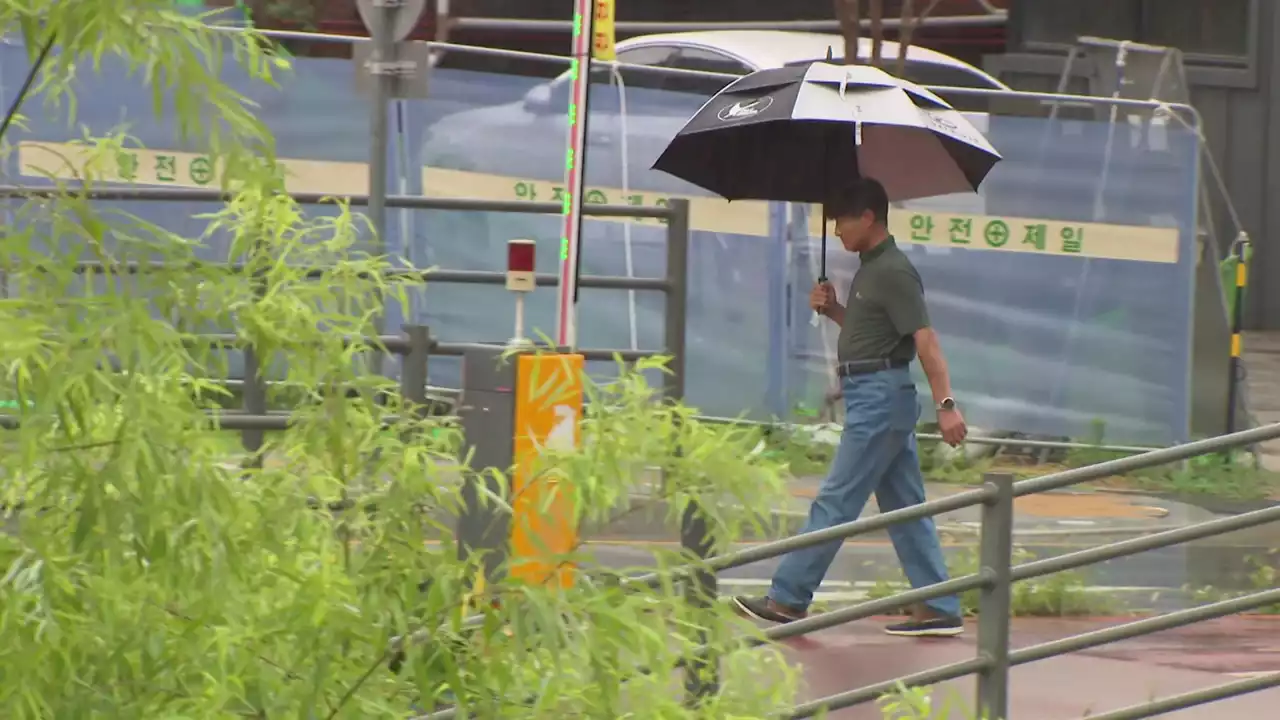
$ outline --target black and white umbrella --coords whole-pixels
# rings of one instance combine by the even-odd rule
[[[680,131],[652,166],[731,200],[750,199],[824,204],[835,199],[851,177],[872,177],[883,184],[892,202],[976,190],[1001,156],[965,117],[934,93],[873,67],[814,63],[807,66],[762,70],[735,81],[707,102]],[[825,223],[823,251],[825,277]]]

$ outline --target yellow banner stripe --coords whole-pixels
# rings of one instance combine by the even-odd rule
[[[1241,262],[1237,263],[1236,282],[1236,286],[1240,288],[1246,287],[1247,277],[1247,268],[1245,263]]]
[[[1001,251],[1160,263],[1177,263],[1179,233],[1176,228],[1080,223],[1041,219],[893,210],[889,227],[899,241],[967,250]],[[761,237],[769,235],[769,203],[754,201],[731,202],[710,197],[588,186],[585,199],[590,204],[661,206],[674,197],[689,200],[691,229],[698,231]],[[129,148],[96,173],[100,180],[162,186],[195,187],[217,186],[219,169],[203,155],[188,152]],[[422,183],[425,196],[452,199],[526,200],[536,202],[555,202],[562,199],[563,188],[557,182],[441,168],[423,168]],[[368,194],[368,166],[364,163],[280,158],[289,192],[347,196]],[[27,176],[47,176],[67,180],[79,179],[94,150],[81,144],[24,142],[18,146],[20,173]],[[815,237],[821,234],[820,211],[814,206],[808,232]],[[661,226],[661,219],[605,220]],[[1247,269],[1242,265],[1237,268],[1237,284],[1243,288]]]
[[[1233,333],[1231,338],[1230,355],[1233,358],[1239,358],[1241,355],[1242,346],[1241,335],[1240,333]]]

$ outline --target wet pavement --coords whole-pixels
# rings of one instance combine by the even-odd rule
[[[1010,677],[1010,720],[1072,720],[1165,697],[1232,682],[1254,674],[1280,671],[1280,617],[1238,616],[1147,636],[1013,668]],[[789,657],[803,668],[805,701],[813,700],[939,666],[974,658],[976,651],[976,624],[961,639],[905,639],[883,635],[881,626],[887,619],[869,619],[784,642]],[[1180,720],[1247,720],[1276,716],[1280,687],[1160,716]],[[1013,647],[1028,646],[1131,621],[1127,619],[1016,619],[1013,630]],[[935,687],[933,693],[935,708],[952,702],[958,717],[970,717],[975,679],[969,676]],[[830,720],[882,720],[882,714],[872,703],[829,713]]]

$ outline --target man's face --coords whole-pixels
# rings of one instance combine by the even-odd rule
[[[835,234],[840,239],[843,246],[848,252],[861,252],[866,249],[871,239],[871,229],[874,223],[874,216],[869,210],[858,215],[843,215],[836,218],[835,223]]]

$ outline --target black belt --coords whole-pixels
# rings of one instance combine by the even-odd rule
[[[858,360],[839,363],[836,369],[837,375],[842,378],[859,375],[868,374],[891,369],[905,368],[909,365],[911,361],[884,359],[872,359],[870,360]]]

